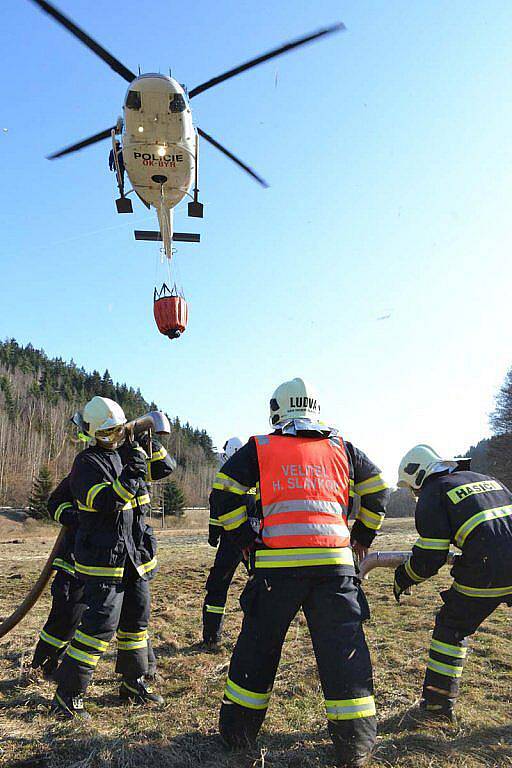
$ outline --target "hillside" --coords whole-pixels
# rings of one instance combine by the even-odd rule
[[[113,382],[107,369],[102,376],[98,371],[87,372],[72,361],[66,362],[59,358],[51,359],[41,350],[34,349],[30,344],[24,347],[11,339],[0,343],[0,505],[26,505],[34,478],[42,466],[48,465],[56,483],[67,474],[76,453],[84,445],[75,439],[70,420],[71,415],[94,395],[106,396],[120,403],[129,419],[156,408],[157,404],[147,402],[139,390],[126,385]],[[170,417],[173,428],[172,435],[165,440],[167,448],[177,457],[178,469],[174,476],[185,492],[187,503],[194,506],[206,503],[215,467],[215,457],[211,439],[205,430],[194,428],[187,422],[183,425],[179,417]]]

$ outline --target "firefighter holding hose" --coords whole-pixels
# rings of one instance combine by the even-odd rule
[[[467,640],[501,603],[512,605],[512,492],[496,478],[470,471],[469,459],[443,458],[428,445],[420,444],[406,453],[399,465],[398,487],[408,487],[417,498],[415,521],[419,537],[408,560],[395,571],[394,594],[397,601],[405,590],[430,578],[445,564],[451,543],[459,548],[463,554],[456,558],[451,573],[454,579],[450,588],[441,593],[443,604],[437,615],[429,652],[420,707],[427,719],[454,720],[454,708],[459,692],[459,685],[467,652]]]
[[[241,549],[251,550],[251,576],[240,600],[244,614],[242,629],[231,659],[220,715],[220,733],[227,746],[234,748],[254,743],[266,714],[286,632],[296,614],[302,607],[311,633],[324,695],[329,730],[340,767],[357,768],[366,764],[376,738],[376,722],[371,663],[362,625],[369,616],[368,604],[356,576],[352,547],[362,556],[370,545],[383,518],[389,491],[376,466],[360,450],[343,440],[336,429],[320,422],[320,401],[300,377],[278,386],[270,401],[271,434],[254,436],[223,465],[215,480],[211,494],[224,530]],[[250,488],[256,486],[256,504],[261,520],[259,534],[251,526],[244,498]],[[354,492],[361,496],[362,504],[350,533],[346,523]]]
[[[53,711],[58,715],[88,717],[83,704],[83,698],[95,668],[113,635],[117,635],[117,670],[122,676],[119,698],[141,704],[152,702],[162,705],[163,699],[149,688],[144,678],[148,671],[148,628],[150,609],[148,575],[155,570],[155,557],[148,561],[143,539],[146,527],[145,514],[150,504],[148,481],[162,479],[171,473],[176,463],[155,439],[147,448],[152,459],[142,447],[128,439],[125,414],[117,402],[96,395],[83,409],[82,418],[85,433],[91,440],[91,445],[76,456],[69,478],[71,492],[79,513],[79,524],[75,542],[75,573],[84,583],[83,601],[87,606],[56,674],[58,685],[53,703]]]

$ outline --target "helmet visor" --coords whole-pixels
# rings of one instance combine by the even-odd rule
[[[95,434],[95,438],[101,445],[111,447],[116,447],[121,444],[124,439],[126,430],[124,425],[119,425],[110,429],[98,430]]]

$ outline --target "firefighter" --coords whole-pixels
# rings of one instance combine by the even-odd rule
[[[78,525],[78,511],[74,505],[68,475],[50,495],[48,502],[48,510],[55,521],[65,526],[66,530],[64,541],[58,554],[53,561],[53,567],[57,572],[51,587],[52,603],[48,618],[40,634],[31,665],[33,669],[41,669],[44,678],[53,679],[59,663],[79,624],[86,606],[83,599],[84,589],[84,582],[77,577],[74,562],[74,546],[75,536]],[[143,561],[154,561],[154,567],[148,571],[148,580],[153,578],[158,570],[156,559],[156,540],[151,526],[146,526],[142,545],[147,551]],[[148,637],[148,672],[145,678],[150,679],[156,677],[156,660],[150,640]]]
[[[85,605],[83,601],[84,584],[76,575],[74,561],[74,542],[78,521],[78,512],[72,500],[68,477],[66,477],[51,494],[48,503],[48,509],[53,519],[66,527],[65,538],[57,556],[53,561],[53,567],[57,572],[51,587],[52,605],[48,618],[39,636],[31,666],[35,669],[40,668],[46,678],[51,679],[57,668],[59,662],[80,621]]]
[[[227,461],[215,478],[212,495],[225,531],[241,549],[251,550],[251,576],[240,600],[245,617],[231,660],[220,713],[220,734],[228,747],[237,748],[253,744],[265,717],[285,637],[291,622],[301,607],[304,611],[312,638],[325,700],[329,730],[340,765],[355,768],[366,764],[377,735],[371,662],[361,622],[369,618],[368,604],[356,575],[351,544],[357,556],[363,558],[381,524],[389,492],[378,468],[360,450],[342,439],[337,430],[320,422],[319,400],[300,377],[279,385],[270,401],[271,434],[254,437]],[[251,528],[243,498],[253,485],[262,526],[259,535]],[[350,534],[346,524],[354,492],[363,500]]]
[[[512,494],[502,483],[493,477],[470,471],[469,459],[443,458],[430,447],[424,444],[413,447],[403,458],[399,467],[398,486],[409,488],[417,497],[415,521],[419,537],[414,546],[409,560],[395,571],[394,594],[397,601],[405,590],[433,576],[445,564],[451,543],[463,551],[451,570],[454,581],[449,589],[441,593],[443,604],[437,615],[429,651],[420,707],[427,719],[454,721],[454,710],[467,649],[467,639],[501,603],[512,605]]]
[[[210,498],[210,515],[208,544],[213,547],[218,547],[214,562],[205,585],[206,593],[202,611],[203,623],[203,642],[210,647],[217,645],[221,638],[228,590],[238,565],[242,562],[246,564],[241,551],[224,531],[222,524],[218,521],[217,511],[214,505],[215,497],[213,493]],[[223,464],[242,447],[242,442],[237,436],[228,439],[224,445],[222,454]],[[245,504],[251,504],[248,495]]]
[[[117,658],[116,671],[122,675],[119,698],[141,704],[149,702],[163,704],[163,699],[148,687],[144,678],[148,671],[148,627],[150,608],[148,575],[156,565],[156,557],[147,560],[147,547],[144,539],[146,511],[150,503],[148,481],[162,479],[174,469],[175,463],[155,439],[152,444],[152,456],[149,460],[143,448],[127,439],[125,427],[126,419],[122,408],[110,399],[96,396],[84,406],[82,417],[85,431],[93,444],[76,456],[69,478],[72,495],[79,512],[79,525],[75,542],[75,572],[84,583],[84,601],[87,607],[56,674],[58,685],[52,707],[58,715],[87,717],[82,698],[98,662],[115,632],[117,636]]]
[[[115,155],[114,153],[114,149],[111,149],[109,155],[109,167],[110,171],[116,171],[115,157],[117,156],[118,163],[120,172],[121,182],[121,187],[125,186],[124,185],[124,181],[125,167],[124,162],[123,151],[119,140],[115,140]]]

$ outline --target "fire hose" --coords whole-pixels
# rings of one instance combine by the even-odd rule
[[[389,551],[385,552],[377,551],[366,556],[359,564],[359,577],[363,579],[368,579],[368,575],[371,570],[381,567],[388,568],[396,568],[407,561],[411,554],[410,551]],[[449,551],[447,559],[448,565],[453,565],[455,561],[461,555]]]
[[[43,568],[35,583],[20,605],[0,625],[0,639],[8,633],[23,620],[38,600],[50,579],[53,569],[53,561],[58,554],[66,533],[64,526],[59,533]],[[151,432],[158,434],[170,434],[171,429],[169,421],[166,415],[159,411],[153,411],[126,424],[126,428],[129,440],[133,441],[147,432],[149,451],[151,455]]]

